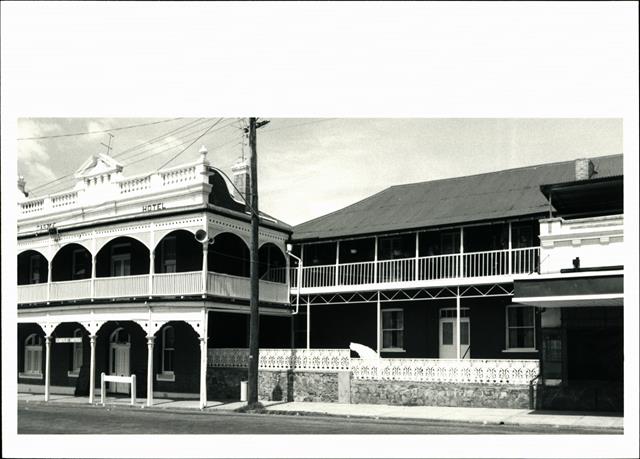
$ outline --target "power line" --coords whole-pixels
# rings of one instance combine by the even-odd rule
[[[223,118],[219,118],[216,122],[211,125],[204,133],[195,139],[186,147],[167,161],[155,170],[159,170],[161,169],[168,164],[178,157],[194,144],[196,142],[205,135],[218,124],[223,120]]]
[[[168,119],[152,122],[134,125],[125,126],[108,129],[104,130],[75,133],[64,134],[45,136],[38,137],[18,138],[17,141],[28,140],[40,140],[74,136],[87,135],[110,132],[134,128],[159,124],[178,120],[183,118],[174,118],[172,119]]]
[[[136,150],[143,146],[158,142],[172,134],[185,130],[187,130],[204,121],[208,121],[201,118],[194,121],[191,121],[177,128],[171,130],[161,135],[123,151],[113,156],[114,157],[119,157]],[[46,188],[62,180],[72,178],[73,173],[70,173],[63,176],[33,188],[29,191],[32,192]],[[131,157],[140,156],[138,155],[149,151],[148,149],[141,152]]]
[[[289,129],[297,127],[302,126],[320,123],[335,120],[339,118],[326,118],[328,119],[323,119],[315,121],[312,121],[301,123],[296,124],[288,126],[284,126],[271,129],[265,129],[264,133],[277,131],[285,129]]]

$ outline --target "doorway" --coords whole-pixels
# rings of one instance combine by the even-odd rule
[[[130,335],[122,328],[118,328],[111,334],[110,341],[110,351],[109,374],[119,376],[130,376]],[[123,383],[109,382],[107,390],[113,393],[129,394],[130,388],[129,384]]]
[[[444,359],[457,359],[456,347],[457,325],[457,312],[455,308],[445,308],[440,309],[439,330],[439,358]],[[470,325],[469,308],[460,308],[460,354],[461,358],[466,359],[470,358]]]

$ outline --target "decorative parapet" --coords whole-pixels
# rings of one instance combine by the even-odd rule
[[[526,385],[539,374],[539,361],[535,360],[461,359],[463,360],[446,359],[351,359],[351,369],[354,379],[377,380],[396,380],[422,382],[493,384]]]
[[[350,371],[350,350],[344,349],[261,349],[259,356],[259,368],[266,370],[288,370],[311,371]],[[217,348],[208,350],[208,367],[221,367],[244,368],[248,367],[248,360],[249,351],[245,348]]]

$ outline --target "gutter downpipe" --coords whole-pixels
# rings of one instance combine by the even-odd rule
[[[292,244],[287,244],[287,254],[291,257],[298,261],[297,274],[297,287],[296,304],[296,308],[292,315],[297,315],[299,311],[300,291],[301,287],[302,271],[303,264],[302,259],[298,257],[291,252],[292,248]]]

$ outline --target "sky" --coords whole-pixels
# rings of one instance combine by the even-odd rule
[[[397,119],[311,118],[274,118],[257,132],[259,197],[260,210],[294,225],[342,208],[390,186],[479,173],[543,163],[622,153],[622,121],[618,119],[452,119],[419,118]],[[111,155],[123,163],[125,177],[141,174],[197,160],[201,145],[207,146],[209,161],[231,176],[231,166],[243,154],[241,118],[25,118],[18,121],[18,153],[18,172],[25,177],[27,190],[35,197],[74,187],[73,174],[90,155],[107,152],[108,133],[99,131],[113,130]],[[32,141],[33,137],[50,137]],[[67,175],[50,185],[42,186]]]

